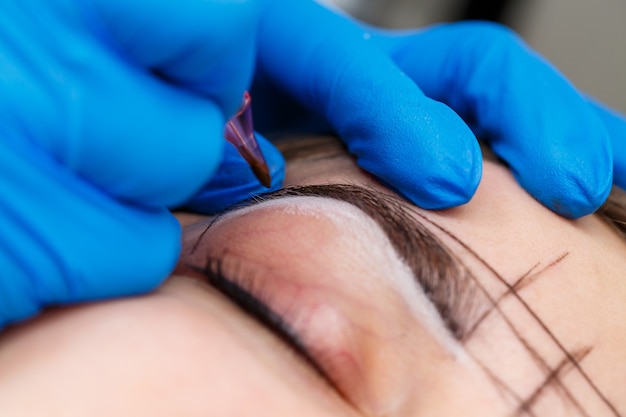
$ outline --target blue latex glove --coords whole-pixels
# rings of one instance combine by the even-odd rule
[[[626,116],[600,103],[592,99],[588,99],[590,104],[609,132],[613,153],[613,179],[614,184],[626,190]]]
[[[592,212],[605,200],[611,188],[613,164],[609,128],[596,114],[593,108],[564,77],[508,30],[485,22],[444,25],[417,32],[388,32],[366,27],[308,0],[268,0],[271,13],[263,13],[259,34],[259,77],[266,80],[329,123],[356,157],[359,165],[415,203],[429,209],[447,208],[467,202],[475,191],[481,176],[481,157],[475,134],[488,141],[496,153],[508,163],[520,184],[544,205],[565,216],[576,218]]]
[[[261,7],[257,1],[77,0],[34,1],[30,0],[4,0],[0,17],[0,248],[0,328],[7,323],[29,317],[46,305],[140,293],[156,287],[175,265],[180,247],[180,227],[165,207],[182,204],[214,174],[222,159],[225,121],[238,109],[243,91],[249,86],[254,66],[257,23]],[[256,191],[248,186],[239,196],[235,191],[213,204],[225,206]]]

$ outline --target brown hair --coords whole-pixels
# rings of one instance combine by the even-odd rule
[[[614,186],[606,202],[596,211],[596,215],[612,227],[622,238],[626,240],[626,192],[621,188]]]

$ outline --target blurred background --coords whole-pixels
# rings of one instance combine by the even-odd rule
[[[626,0],[387,0],[323,0],[330,3],[361,20],[384,27],[399,28],[421,27],[429,24],[466,19],[484,19],[500,22],[514,29],[534,48],[554,64],[582,91],[626,114],[626,23]]]

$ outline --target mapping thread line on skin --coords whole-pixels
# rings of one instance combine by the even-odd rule
[[[565,359],[572,363],[579,372],[594,391],[607,406],[619,416],[612,406],[586,374],[568,351],[561,344],[543,322],[521,298],[515,290],[506,292],[516,298],[550,338],[556,345],[559,350],[565,355]],[[521,335],[517,330],[509,318],[501,309],[494,299],[480,283],[476,281],[476,285],[481,289],[487,298],[491,300],[493,309],[497,311],[502,319],[515,335],[538,365],[546,372],[550,371],[550,366],[532,347]],[[481,257],[467,245],[451,233],[441,226],[433,222],[421,214],[417,213],[422,218],[436,227],[464,248],[482,264],[503,284],[510,289],[511,286]],[[583,416],[590,416],[578,402],[567,388],[563,386],[561,381],[557,378],[552,381],[577,409]]]
[[[559,379],[568,372],[574,369],[574,365],[569,362],[567,358],[563,358],[561,362],[554,368],[543,383],[520,405],[520,409],[529,409],[538,399],[543,390],[551,384],[553,380]],[[590,347],[586,347],[572,353],[572,355],[579,363],[591,352],[592,348]]]
[[[512,287],[515,291],[519,291],[531,285],[545,272],[558,264],[571,254],[568,250],[560,255],[540,270],[533,273],[529,271],[525,274],[512,285]],[[508,295],[508,290],[503,296],[504,297]]]
[[[489,369],[479,360],[475,356],[470,353],[468,353],[474,360],[479,367],[488,377],[492,382],[502,398],[503,398],[506,403],[507,395],[513,398],[513,400],[520,404],[524,401],[509,385],[496,375]],[[524,413],[529,415],[529,416],[533,417],[536,415],[530,410],[523,410]]]
[[[195,253],[198,248],[204,237],[211,227],[219,217],[219,215],[211,219],[209,223],[204,227],[204,229],[194,243],[189,253],[190,255]]]
[[[560,341],[530,307],[527,303],[503,277],[470,247],[446,229],[429,219],[414,209],[415,213],[425,221],[432,225],[448,236],[454,241],[462,247],[494,275],[498,281],[510,290],[509,294],[514,297],[531,316],[534,320],[549,337],[561,352],[565,355],[565,359],[570,362],[587,383],[594,392],[610,410],[614,416],[621,417],[621,415],[614,406],[595,384],[583,369],[580,364],[568,350],[563,345]],[[508,326],[513,326],[506,315],[501,311],[497,305],[492,306],[498,309],[502,318],[504,319]],[[519,333],[512,327],[512,329],[521,341]],[[569,393],[568,397],[572,398],[568,390],[563,386],[564,391]],[[556,377],[555,382],[560,381]]]
[[[532,266],[528,271],[523,274],[502,294],[498,298],[494,299],[494,304],[498,305],[513,291],[517,291],[530,285],[543,273],[559,263],[569,255],[569,252],[565,252],[543,268],[538,271],[535,270],[541,265],[541,261]],[[469,339],[480,326],[485,319],[490,316],[494,309],[486,310],[477,320],[468,331],[464,337],[465,340]]]
[[[530,355],[537,366],[548,375],[551,369],[548,363],[538,353],[524,337],[519,333],[510,319],[501,309],[495,298],[490,295],[486,289],[478,280],[474,278],[476,287],[481,290],[492,306],[492,311],[496,311],[507,326]],[[501,392],[505,391],[510,394],[512,393],[515,399],[520,403],[523,401],[521,397],[515,393],[511,387],[499,378],[483,363],[479,359],[472,355],[474,359]],[[563,386],[561,381],[557,379],[552,382],[570,401],[580,412],[584,416],[589,416],[583,408],[568,390]],[[523,409],[516,414],[521,415],[526,414],[532,416],[536,415],[530,410]]]
[[[557,378],[564,372],[574,369],[574,367],[567,358],[562,359],[561,363],[554,369],[550,371],[543,383],[525,400],[512,390],[512,388],[489,369],[479,360],[476,357],[472,356],[478,365],[492,381],[496,387],[500,392],[501,396],[506,400],[507,395],[519,404],[518,408],[514,414],[518,416],[523,416],[536,417],[536,414],[532,411],[532,406],[547,386],[554,383],[560,383]],[[573,400],[573,404],[583,416],[591,417],[574,398],[567,397],[571,400]],[[574,353],[574,354],[580,361],[591,351],[591,347]],[[569,364],[569,368],[564,367]]]
[[[497,311],[503,321],[530,355],[537,366],[548,375],[551,369],[548,363],[538,353],[524,337],[523,338],[508,316],[502,310],[497,300],[490,295],[485,287],[476,279],[475,284],[490,302],[493,310]],[[588,413],[583,408],[567,388],[563,386],[561,381],[557,379],[552,382],[559,390],[579,411],[584,416],[589,417]],[[479,360],[475,358],[476,362],[480,364],[492,381],[508,392],[513,392],[512,388],[499,378]],[[532,410],[521,409],[517,415],[527,414],[533,416]],[[518,402],[522,401],[521,397],[516,395]]]
[[[499,304],[505,297],[497,299],[492,296],[487,290],[476,278],[473,274],[468,274],[474,282],[475,288],[480,290],[492,307],[491,312],[496,311],[521,344],[527,351],[537,366],[548,375],[552,369],[545,359],[541,357],[538,353],[525,338],[523,338],[510,319],[501,309]],[[444,228],[424,216],[420,213],[416,212],[419,217],[433,225],[450,237],[467,250],[496,276],[501,281],[504,279],[489,265],[472,250],[469,249],[466,245]],[[489,370],[479,359],[470,354],[501,392],[514,393],[513,389]],[[582,406],[562,383],[559,379],[552,381],[558,391],[561,393],[575,406],[583,416],[589,416]],[[560,260],[551,262],[544,270],[556,264],[566,257],[561,255],[556,259]],[[529,275],[537,266],[537,263],[521,276],[523,278]],[[529,410],[522,410],[524,414],[535,415]],[[513,396],[518,399],[518,403],[523,400],[516,394]],[[467,339],[465,336],[460,342],[465,343]],[[508,289],[506,294],[512,293]]]

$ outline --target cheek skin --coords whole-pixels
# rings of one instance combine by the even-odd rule
[[[0,356],[0,399],[3,415],[69,417],[110,415],[168,417],[174,416],[257,415],[260,409],[269,415],[336,416],[348,417],[356,415],[311,372],[305,368],[286,350],[216,293],[187,278],[173,277],[155,293],[147,296],[61,309],[52,314],[48,313],[12,332],[3,334]]]

